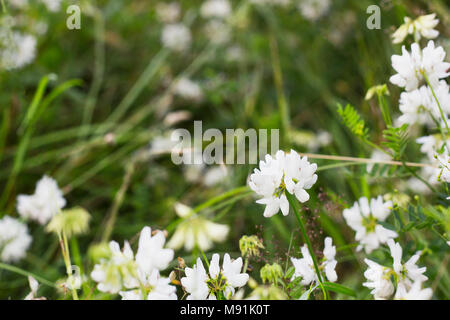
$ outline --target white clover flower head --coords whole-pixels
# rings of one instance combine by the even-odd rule
[[[188,78],[184,77],[182,77],[176,81],[174,88],[174,93],[182,98],[189,100],[200,101],[203,97],[203,91],[199,84]]]
[[[422,282],[418,281],[415,281],[409,290],[407,290],[405,286],[401,284],[398,285],[394,299],[399,300],[429,300],[433,297],[432,296],[433,293],[431,288],[422,288]]]
[[[364,275],[368,281],[362,284],[367,288],[372,289],[371,293],[376,300],[381,300],[389,298],[393,294],[395,289],[393,284],[389,277],[391,277],[390,268],[386,268],[371,260],[365,259],[366,264],[368,264],[368,269],[364,273]]]
[[[32,238],[29,234],[27,226],[18,220],[13,218],[9,216],[5,216],[0,219],[0,261],[7,262],[16,262],[25,257],[27,249],[28,249],[32,241]]]
[[[41,0],[47,8],[49,11],[53,12],[57,12],[60,10],[61,6],[61,4],[62,0]]]
[[[392,61],[392,66],[397,73],[390,78],[391,83],[403,88],[407,91],[411,91],[417,89],[425,81],[424,76],[425,74],[429,80],[431,86],[435,87],[439,85],[439,80],[448,77],[450,73],[448,71],[450,67],[450,63],[444,62],[446,53],[442,47],[437,47],[436,49],[434,42],[430,40],[427,46],[422,50],[416,42],[411,45],[411,52],[407,51],[404,45],[402,48],[402,55],[393,55],[391,59]]]
[[[415,41],[419,41],[423,37],[429,39],[435,39],[439,34],[438,30],[433,29],[438,25],[439,21],[436,17],[436,14],[432,13],[434,14],[423,15],[414,20],[408,17],[404,17],[404,23],[394,32],[392,36],[394,45],[403,42],[406,37],[410,34],[414,35]]]
[[[202,262],[200,258],[197,258],[196,264],[192,268],[186,267],[185,270],[185,277],[181,278],[181,283],[185,289],[189,294],[187,297],[187,300],[204,300],[208,298],[209,291],[207,283],[208,277]]]
[[[200,9],[200,13],[203,18],[213,18],[224,19],[228,17],[231,13],[231,6],[228,0],[208,0],[204,2],[203,3]]]
[[[137,274],[136,265],[134,261],[134,255],[128,242],[126,240],[122,252],[118,243],[112,240],[109,244],[111,256],[107,259],[101,259],[100,263],[95,265],[93,270],[91,273],[91,278],[98,283],[97,287],[99,291],[113,293],[118,293],[123,287],[130,289],[138,286]]]
[[[361,197],[358,201],[354,203],[353,207],[344,210],[343,215],[348,225],[356,232],[355,239],[360,242],[357,250],[364,248],[366,253],[371,253],[373,250],[378,248],[381,244],[385,244],[390,239],[396,238],[399,234],[382,226],[379,222],[383,222],[390,215],[392,206],[393,205],[391,201],[383,202],[383,197],[379,196],[377,198],[373,198],[369,201],[366,197]]]
[[[158,230],[154,236],[151,235],[151,227],[144,227],[140,234],[139,242],[139,246],[136,255],[136,262],[139,269],[146,274],[151,274],[153,270],[161,270],[166,269],[171,261],[173,260],[174,252],[172,249],[163,248],[165,241],[165,237],[163,232],[159,231]]]
[[[388,299],[395,293],[394,298],[397,299],[427,299],[431,298],[432,292],[426,289],[422,290],[422,283],[428,279],[424,274],[426,268],[417,266],[417,262],[421,255],[420,251],[416,252],[406,263],[402,263],[402,249],[399,244],[390,239],[388,243],[393,261],[392,268],[379,265],[375,262],[365,258],[365,263],[369,266],[364,275],[368,281],[362,285],[372,289],[371,293],[373,294],[375,299]]]
[[[419,268],[416,263],[420,257],[421,253],[420,251],[416,252],[406,263],[402,264],[402,249],[399,243],[395,243],[392,239],[388,241],[388,245],[390,249],[391,255],[393,259],[393,270],[397,275],[399,279],[399,283],[405,284],[408,289],[411,286],[413,282],[419,281],[422,282],[426,281],[428,278],[422,274],[426,271],[426,267]]]
[[[188,49],[190,46],[192,39],[191,33],[188,27],[181,23],[172,23],[164,26],[161,37],[161,40],[164,46],[170,49],[178,52],[182,52]]]
[[[140,287],[136,289],[124,291],[120,291],[119,293],[123,300],[177,300],[176,292],[176,288],[170,284],[170,279],[168,278],[161,277],[158,270],[154,270],[148,275],[140,271],[139,270]]]
[[[299,282],[303,285],[309,285],[314,282],[317,283],[318,279],[314,266],[313,259],[306,245],[301,248],[302,255],[303,257],[299,259],[291,257],[291,260],[294,266],[295,271],[292,277],[292,281],[299,276],[303,279]],[[324,256],[319,266],[319,270],[323,272],[327,280],[331,282],[336,282],[338,277],[335,269],[337,262],[335,259],[336,251],[336,247],[332,245],[332,237],[326,237],[324,241],[324,247],[323,254]]]
[[[327,13],[331,5],[331,4],[330,0],[303,0],[298,3],[298,8],[303,16],[308,20],[313,21],[315,21]]]
[[[36,49],[37,41],[35,37],[31,35],[24,34],[17,32],[13,32],[11,36],[3,34],[0,35],[0,45],[5,48],[0,54],[0,66],[8,70],[19,69],[29,64],[34,60],[36,53]]]
[[[448,84],[442,79],[434,89],[434,93],[437,95],[435,99],[433,92],[429,87],[424,85],[417,89],[407,92],[403,92],[400,97],[399,107],[402,114],[398,119],[399,124],[401,125],[406,123],[411,125],[416,123],[420,124],[424,124],[430,127],[436,124],[432,118],[439,119],[442,123],[443,121],[436,99],[437,98],[442,107],[445,118],[447,120],[450,113],[450,93]]]
[[[138,250],[135,257],[127,240],[122,251],[116,241],[110,241],[110,257],[101,259],[99,264],[96,264],[91,274],[91,278],[98,283],[98,289],[103,292],[115,293],[119,293],[123,299],[146,299],[150,300],[169,299],[176,299],[176,288],[169,285],[171,280],[160,276],[159,271],[163,269],[167,268],[174,255],[173,250],[163,248],[165,240],[163,232],[158,232],[152,237],[150,227],[144,227],[141,232],[139,240]]]
[[[232,261],[228,253],[225,253],[222,268],[220,268],[220,256],[217,254],[213,254],[209,267],[209,272],[207,274],[199,257],[193,268],[185,267],[185,277],[181,278],[181,283],[187,292],[189,293],[188,300],[216,300],[218,295],[220,295],[229,300],[235,293],[235,289],[242,287],[248,282],[250,276],[246,273],[241,273],[243,262],[241,257]]]
[[[175,203],[175,211],[179,217],[183,218],[183,220],[177,227],[174,234],[167,244],[168,247],[176,250],[184,246],[185,250],[192,251],[196,246],[203,251],[206,251],[212,248],[214,242],[224,242],[229,232],[229,228],[227,225],[215,223],[193,212],[193,209],[181,203]]]
[[[259,169],[255,168],[254,173],[250,175],[249,182],[250,188],[263,198],[256,201],[257,203],[266,205],[264,213],[264,217],[270,217],[278,213],[280,209],[283,215],[288,215],[289,211],[289,203],[285,193],[286,191],[295,195],[298,200],[303,203],[309,200],[309,194],[305,191],[312,187],[317,180],[317,176],[315,172],[318,166],[314,163],[310,163],[306,157],[301,158],[293,149],[287,156],[283,151],[279,150],[274,157],[266,154],[265,161],[260,160]]]
[[[31,292],[23,299],[26,300],[46,300],[46,298],[44,297],[38,297],[37,292],[39,287],[39,283],[38,282],[34,277],[30,276],[28,276],[28,281]]]
[[[43,225],[44,225],[66,205],[66,201],[61,190],[59,189],[56,180],[44,175],[37,183],[35,191],[33,195],[19,195],[17,199],[17,209],[20,216],[26,219],[34,220]]]

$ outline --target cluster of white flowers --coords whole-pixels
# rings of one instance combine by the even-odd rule
[[[313,282],[318,283],[318,278],[314,266],[313,259],[306,245],[301,248],[302,255],[303,257],[299,259],[291,257],[291,260],[294,266],[295,270],[292,280],[300,276],[302,279],[300,283],[303,285],[309,285]],[[324,242],[323,259],[319,266],[319,270],[323,270],[328,281],[333,282],[337,281],[337,274],[335,270],[337,263],[335,259],[336,251],[336,247],[332,245],[332,238],[326,237]]]
[[[175,287],[170,285],[170,279],[160,276],[160,271],[167,268],[169,264],[173,259],[174,253],[172,249],[167,249],[163,248],[165,241],[164,233],[159,231],[152,237],[151,227],[144,227],[140,234],[138,250],[135,256],[128,242],[126,240],[123,251],[121,251],[118,243],[114,241],[110,242],[111,257],[107,258],[103,258],[100,263],[95,265],[91,275],[92,279],[98,283],[98,290],[111,293],[119,293],[123,299],[134,300],[173,300],[177,299]]]
[[[428,288],[422,290],[422,283],[428,279],[423,273],[426,271],[426,267],[419,268],[416,264],[421,255],[420,251],[411,257],[406,263],[402,263],[402,247],[391,239],[388,243],[393,261],[393,267],[386,267],[366,258],[365,261],[369,266],[364,275],[368,281],[362,284],[371,289],[375,299],[388,299],[395,293],[394,298],[399,299],[422,300],[431,299],[432,294],[432,290]],[[395,282],[395,287],[393,281]]]
[[[168,247],[176,250],[180,248],[184,245],[184,248],[188,251],[192,251],[196,246],[203,251],[209,250],[212,246],[214,242],[223,242],[226,238],[229,232],[229,228],[227,225],[215,223],[203,217],[198,215],[189,207],[180,203],[175,203],[175,210],[178,216],[182,218],[183,220],[177,227],[175,232],[167,244]]]
[[[350,208],[344,210],[343,215],[348,225],[356,232],[355,239],[360,243],[356,250],[360,251],[363,247],[366,253],[371,253],[373,250],[378,248],[380,244],[384,244],[398,236],[396,232],[383,227],[379,222],[383,222],[390,215],[393,203],[390,201],[384,202],[382,197],[378,196],[377,198],[373,198],[369,201],[366,197],[362,197]]]
[[[61,6],[62,0],[40,0],[41,3],[44,4],[47,9],[48,10],[52,12],[56,12],[60,10]],[[26,7],[29,3],[28,0],[10,0],[9,2],[13,7],[21,9]]]
[[[227,252],[224,256],[222,268],[220,268],[219,260],[220,258],[219,254],[213,254],[212,259],[209,265],[209,273],[207,273],[200,258],[198,258],[193,268],[185,267],[185,277],[181,278],[181,283],[188,294],[187,300],[215,300],[219,298],[223,298],[230,299],[235,293],[235,289],[243,286],[249,281],[249,275],[246,273],[241,273],[243,262],[241,257],[232,261],[228,253]]]
[[[421,49],[418,43],[412,43],[410,52],[406,50],[405,46],[402,47],[402,55],[392,55],[392,67],[398,72],[389,79],[394,84],[405,89],[400,98],[399,107],[402,114],[396,121],[397,125],[410,124],[426,125],[430,127],[437,126],[445,136],[444,128],[448,128],[450,109],[450,88],[445,80],[450,74],[450,63],[445,62],[446,51],[441,47],[436,47],[434,42],[430,40],[425,48]],[[448,139],[444,138],[443,144],[438,146],[433,136],[416,139],[422,146],[421,151],[425,153],[428,159],[436,168],[426,167],[422,169],[422,174],[431,185],[435,184],[439,181],[450,182],[449,159],[449,148]],[[428,38],[435,38],[439,34],[434,28],[440,20],[435,19],[435,13],[417,18],[414,22],[410,18],[405,18],[405,24],[401,26],[393,36],[396,43],[403,41],[407,34],[414,34],[417,42],[421,36]],[[411,178],[409,186],[418,191],[423,190],[424,185],[415,178]]]
[[[18,69],[23,67],[29,64],[34,60],[36,53],[36,47],[37,41],[35,37],[31,35],[25,34],[15,31],[2,30],[0,33],[0,47],[2,47],[2,51],[0,53],[0,67],[7,70]]]
[[[406,123],[411,125],[415,123],[431,127],[436,124],[433,119],[440,119],[441,123],[441,126],[444,126],[444,119],[442,119],[438,104],[435,98],[439,101],[446,120],[447,121],[450,114],[450,93],[448,84],[442,79],[434,89],[434,94],[430,87],[424,85],[417,89],[407,92],[403,92],[400,97],[399,103],[399,107],[402,114],[398,119],[398,124],[402,125]],[[435,93],[436,98],[434,96]]]
[[[200,13],[202,17],[207,18],[215,18],[224,19],[230,16],[230,15],[232,11],[231,6],[228,0],[206,0],[202,5],[200,9]]]
[[[444,61],[446,54],[442,47],[435,47],[434,41],[430,40],[427,46],[423,49],[420,48],[419,44],[415,43],[411,44],[411,52],[407,51],[404,45],[402,48],[402,55],[392,55],[392,66],[398,74],[391,76],[390,81],[394,84],[402,88],[409,92],[419,88],[421,84],[425,81],[425,76],[428,78],[430,83],[433,88],[437,88],[439,84],[439,80],[449,76],[450,63]]]
[[[198,83],[193,81],[190,79],[185,77],[181,77],[181,78],[177,80],[174,86],[173,93],[183,98],[188,100],[199,101],[203,98],[203,93],[202,89]]]
[[[305,191],[311,188],[317,182],[317,176],[315,172],[317,169],[317,165],[308,161],[307,157],[301,157],[298,153],[293,150],[287,155],[283,151],[279,150],[274,157],[266,154],[265,161],[260,160],[259,169],[255,168],[254,173],[250,175],[249,184],[250,188],[263,198],[256,201],[258,203],[267,205],[264,212],[264,217],[270,217],[278,213],[280,209],[283,215],[288,215],[289,211],[289,203],[285,193],[286,191],[295,195],[298,200],[303,203],[309,200],[309,194]]]
[[[331,4],[330,0],[303,0],[298,3],[298,8],[302,14],[305,18],[311,21],[315,21],[327,13],[331,5]]]
[[[428,39],[432,39],[436,38],[439,34],[438,30],[433,29],[438,25],[439,21],[436,17],[436,14],[432,14],[426,15],[421,16],[414,20],[408,17],[404,17],[404,23],[393,33],[392,37],[395,44],[403,42],[408,35],[409,34],[414,35],[414,40],[419,41],[423,37]]]
[[[449,182],[449,158],[448,146],[450,146],[450,138],[444,141],[439,134],[424,136],[416,139],[416,142],[421,145],[420,151],[425,155],[427,161],[436,167],[426,167],[421,170],[422,177],[427,180],[430,185],[435,185],[441,181]],[[412,190],[419,191],[424,191],[420,187]],[[418,182],[413,184],[413,186],[420,186]],[[410,181],[415,182],[415,178],[411,178]],[[420,185],[424,185],[421,181]]]
[[[48,10],[53,12],[57,12],[60,10],[61,6],[61,4],[62,0],[42,0],[42,1]]]
[[[57,182],[53,179],[45,175],[37,183],[35,191],[33,195],[19,195],[17,199],[17,212],[24,218],[34,220],[43,225],[47,224],[50,219],[59,212],[66,204],[66,200],[64,199],[62,191],[58,187]]]
[[[9,216],[4,216],[0,221],[0,260],[6,262],[15,262],[25,257],[27,249],[28,249],[32,241],[32,239],[29,234],[27,226],[23,223],[18,220],[13,218]]]
[[[164,46],[170,49],[178,52],[182,52],[186,50],[190,47],[192,39],[191,32],[188,27],[181,23],[171,23],[164,26],[162,31],[161,40]]]

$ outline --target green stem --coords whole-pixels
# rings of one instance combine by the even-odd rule
[[[4,0],[1,0],[1,4],[2,8],[4,14],[7,14],[8,12],[7,8],[5,4]]]
[[[288,192],[286,192],[286,195],[289,202],[292,207],[300,226],[300,229],[302,233],[313,261],[314,268],[317,275],[318,281],[324,295],[324,299],[328,301],[328,293],[326,289],[324,288],[322,279],[320,271],[318,265],[317,258],[313,250],[311,242],[306,232],[306,229],[300,215],[299,210],[297,206],[297,200]]]
[[[377,92],[377,96],[379,105],[382,112],[382,115],[386,125],[389,126],[393,125],[392,124],[391,117],[390,119],[389,109],[387,105],[386,100],[384,96],[381,92]]]
[[[270,46],[272,62],[273,73],[276,90],[277,93],[278,105],[281,118],[281,124],[283,131],[283,139],[286,145],[289,145],[290,130],[289,105],[285,96],[283,86],[283,79],[282,72],[279,55],[278,46],[275,36],[271,33],[270,40]]]
[[[2,269],[19,274],[20,275],[26,276],[30,276],[36,279],[38,282],[53,288],[57,288],[57,285],[56,285],[50,281],[43,278],[32,273],[9,264],[1,263],[0,261],[0,269]]]
[[[245,259],[242,273],[245,273],[248,267],[249,259],[248,255],[246,255]]]
[[[63,230],[62,235],[59,232],[58,235],[62,251],[64,261],[66,268],[66,272],[68,276],[68,282],[69,282],[71,286],[72,296],[74,300],[79,300],[77,292],[75,288],[74,287],[73,274],[68,244],[67,238],[65,233]]]
[[[424,72],[422,73],[426,81],[432,92],[433,96],[434,97],[436,101],[442,118],[445,124],[447,132],[450,132],[446,118],[443,112],[442,108],[438,99],[433,88],[430,83],[428,78],[426,74]]]

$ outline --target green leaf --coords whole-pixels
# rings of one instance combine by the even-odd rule
[[[338,108],[337,113],[341,116],[343,123],[347,126],[350,131],[358,137],[366,141],[368,137],[368,128],[365,127],[365,122],[361,118],[357,111],[356,111],[354,107],[349,104],[348,103],[344,109],[341,104],[338,104]]]
[[[323,285],[325,288],[331,291],[338,293],[340,293],[351,296],[356,297],[356,292],[352,289],[339,284],[328,282],[324,282]]]

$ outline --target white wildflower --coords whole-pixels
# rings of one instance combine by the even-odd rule
[[[444,60],[446,53],[442,47],[437,47],[436,49],[434,42],[430,40],[427,46],[422,50],[417,43],[413,43],[411,47],[411,52],[408,52],[404,45],[402,48],[402,55],[392,55],[392,67],[398,72],[390,78],[391,83],[403,88],[404,87],[406,91],[411,91],[417,89],[425,81],[424,76],[425,74],[429,80],[430,84],[434,88],[438,86],[439,80],[448,77],[449,73],[450,63],[444,62]]]
[[[329,9],[331,4],[330,0],[303,0],[298,3],[298,8],[302,14],[305,18],[311,21],[315,21],[319,19],[321,17],[326,14]]]
[[[254,173],[250,175],[249,184],[250,188],[263,198],[256,202],[267,205],[264,212],[264,217],[270,217],[278,213],[280,209],[283,215],[288,215],[289,211],[289,203],[285,193],[286,191],[295,195],[298,200],[303,203],[309,200],[309,194],[305,191],[312,187],[318,179],[315,173],[318,165],[309,163],[306,156],[302,158],[293,150],[287,155],[281,150],[276,153],[275,157],[266,154],[265,161],[260,160],[259,169],[255,168]]]
[[[381,195],[376,198],[372,198],[370,201],[365,197],[361,197],[358,201],[354,203],[353,207],[344,210],[343,214],[347,224],[356,232],[355,239],[360,242],[357,250],[364,248],[366,253],[371,253],[373,250],[378,248],[381,244],[385,244],[390,239],[398,237],[397,233],[382,226],[379,222],[384,222],[391,212],[392,205],[392,201],[383,202]]]
[[[389,299],[395,291],[396,286],[395,299],[429,299],[432,294],[430,290],[421,290],[421,284],[428,279],[423,273],[426,271],[426,267],[418,267],[416,263],[420,257],[421,251],[416,252],[406,263],[402,263],[402,249],[399,244],[390,239],[388,243],[393,261],[392,267],[388,267],[382,266],[368,259],[365,260],[369,267],[364,274],[368,281],[362,285],[372,289],[371,293],[373,294],[375,299]]]
[[[138,286],[137,273],[136,266],[134,262],[134,256],[131,248],[128,242],[126,240],[122,251],[121,251],[118,243],[112,240],[109,245],[111,256],[107,259],[102,259],[99,264],[94,265],[94,269],[91,273],[91,278],[95,281],[99,283],[97,287],[101,292],[118,293],[123,287],[130,289]]]
[[[31,292],[23,299],[26,300],[46,300],[46,298],[44,297],[38,297],[37,292],[39,287],[39,283],[38,282],[34,277],[30,276],[28,276],[28,280]]]
[[[120,291],[119,293],[123,300],[177,300],[176,291],[176,287],[171,285],[170,284],[170,279],[168,278],[161,277],[158,270],[154,270],[148,275],[140,271],[139,270],[140,288],[126,291]]]
[[[25,257],[27,249],[28,249],[32,241],[32,239],[28,232],[27,226],[19,221],[9,216],[4,216],[0,221],[0,261],[7,262],[16,262],[24,257]]]
[[[407,92],[403,92],[400,97],[399,107],[402,114],[397,121],[401,125],[406,123],[411,125],[416,123],[431,126],[435,125],[433,118],[442,122],[443,122],[440,110],[432,91],[429,87],[425,85],[417,89]],[[448,116],[450,113],[450,93],[448,84],[444,81],[440,81],[434,89],[434,92],[442,108],[444,114],[445,120],[448,120]]]
[[[367,259],[363,259],[369,267],[364,273],[364,275],[368,281],[362,284],[367,288],[372,289],[371,294],[375,296],[373,297],[378,300],[385,299],[389,298],[394,292],[394,285],[390,279],[391,275],[391,269],[380,265],[374,261]]]
[[[185,268],[186,277],[181,278],[181,282],[186,291],[190,294],[187,298],[189,300],[206,300],[204,299],[216,300],[218,296],[229,300],[235,293],[235,289],[242,287],[248,282],[250,276],[246,273],[241,273],[243,262],[241,257],[232,261],[228,253],[227,252],[224,256],[222,268],[220,268],[219,260],[220,256],[217,254],[213,254],[209,268],[209,274],[207,274],[199,257],[193,268]]]
[[[306,245],[301,248],[302,255],[303,257],[299,259],[290,257],[295,269],[294,274],[292,278],[301,277],[302,278],[301,283],[303,285],[309,285],[313,282],[317,282],[318,278],[314,268],[313,259]],[[319,270],[323,270],[328,281],[333,282],[337,281],[337,274],[335,269],[337,262],[335,259],[336,251],[336,247],[332,245],[332,238],[326,237],[324,243],[324,248],[323,252],[324,258],[319,266]]]
[[[190,46],[192,39],[191,33],[188,27],[180,23],[171,23],[173,24],[168,24],[164,26],[161,37],[161,40],[164,46],[172,50],[180,52],[187,50]]]
[[[48,176],[44,175],[37,183],[35,191],[33,195],[19,195],[17,199],[17,209],[19,214],[24,218],[34,220],[38,222],[42,225],[44,225],[66,205],[66,200],[64,199],[62,191],[59,189],[56,181]]]
[[[22,34],[18,32],[13,32],[11,35],[3,34],[0,35],[0,45],[6,47],[0,54],[0,66],[8,70],[16,69],[21,68],[29,64],[34,60],[36,53],[36,44],[37,42],[35,37],[31,35]]]
[[[202,17],[207,18],[217,18],[224,19],[228,17],[231,13],[231,6],[228,0],[208,0],[204,2],[203,3],[200,9],[200,13]]]
[[[212,247],[214,242],[223,242],[226,238],[229,232],[229,228],[227,225],[215,223],[203,217],[198,215],[189,207],[180,203],[175,203],[175,210],[178,216],[182,218],[183,220],[177,227],[175,232],[167,244],[168,247],[176,250],[180,248],[184,245],[185,250],[192,251],[196,246],[202,250],[207,251]]]
[[[144,227],[140,234],[139,242],[139,246],[136,255],[136,262],[140,270],[146,274],[150,274],[154,270],[161,270],[166,269],[171,261],[173,260],[174,252],[172,249],[167,249],[163,248],[165,241],[165,237],[163,232],[159,231],[158,230],[154,236],[151,235],[151,227]]]
[[[186,300],[203,300],[207,299],[209,293],[209,289],[207,283],[209,278],[205,270],[202,262],[200,258],[197,258],[196,264],[192,268],[186,267],[185,270],[185,277],[181,278],[181,283],[185,289],[189,294]]]
[[[207,169],[204,175],[203,180],[204,185],[210,187],[220,183],[221,182],[228,176],[228,171],[226,167],[224,166],[214,166],[212,167]]]
[[[397,288],[396,293],[394,299],[399,300],[429,300],[433,297],[432,296],[433,293],[431,288],[422,288],[422,282],[418,281],[415,281],[409,290],[406,289],[404,285],[399,285]]]
[[[115,293],[119,293],[123,299],[146,299],[151,300],[172,299],[176,299],[175,292],[176,288],[169,285],[170,280],[160,276],[159,271],[167,268],[172,259],[174,254],[173,250],[163,248],[165,242],[165,238],[163,232],[157,231],[153,237],[150,227],[144,227],[141,232],[136,256],[135,257],[129,244],[126,240],[122,252],[117,242],[113,241],[110,242],[110,257],[101,259],[100,263],[95,265],[91,276],[94,281],[98,282],[98,289],[103,292]]]
[[[439,35],[438,31],[434,29],[440,21],[436,18],[436,14],[432,14],[424,15],[414,20],[408,17],[404,17],[404,23],[396,30],[392,36],[393,40],[395,44],[403,42],[406,37],[410,34],[414,35],[414,38],[417,43],[422,37],[430,39],[434,39]]]
[[[176,81],[174,89],[174,93],[179,96],[183,98],[188,100],[192,100],[196,101],[201,100],[203,96],[203,92],[199,84],[193,81],[188,78],[182,77]]]
[[[61,0],[41,0],[47,8],[49,11],[56,12],[60,10],[61,6]]]

